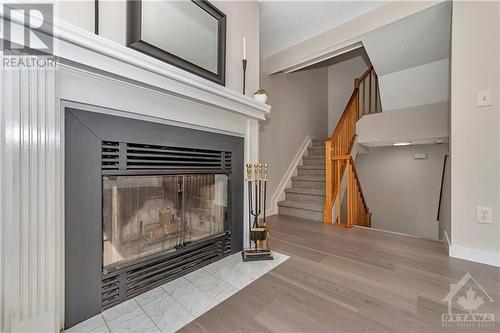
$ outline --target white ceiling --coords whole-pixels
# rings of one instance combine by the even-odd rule
[[[260,40],[261,56],[265,57],[287,48],[293,45],[317,35],[323,32],[372,10],[389,1],[269,1],[263,0],[260,5],[260,25],[261,36]]]
[[[378,75],[380,76],[448,58],[450,57],[451,35],[451,2],[444,2],[428,9],[385,26],[366,34],[362,39],[363,44]]]

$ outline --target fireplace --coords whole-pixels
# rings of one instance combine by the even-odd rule
[[[65,144],[65,196],[66,206],[65,241],[65,327],[69,327],[106,309],[242,249],[243,227],[243,138],[92,112],[68,109],[65,118],[66,139]]]
[[[6,136],[24,133],[21,140],[6,140],[7,149],[0,149],[3,183],[11,194],[2,197],[8,227],[2,230],[5,241],[2,253],[5,269],[0,273],[6,292],[0,293],[0,301],[4,305],[0,331],[16,330],[58,332],[102,310],[103,272],[102,259],[102,176],[100,151],[102,141],[128,142],[232,152],[228,205],[230,238],[224,238],[233,253],[241,248],[243,238],[248,232],[248,217],[243,212],[243,164],[258,159],[259,121],[264,120],[271,108],[229,88],[213,84],[162,62],[60,21],[54,20],[53,25],[58,34],[45,37],[54,43],[53,54],[58,66],[30,67],[29,74],[21,67],[11,69],[2,78],[2,91],[8,98],[2,99],[3,126],[15,131],[5,131]],[[178,254],[189,248],[192,259],[194,255],[192,249],[210,245],[192,242],[189,246],[177,249]],[[43,54],[33,60],[47,60]],[[94,115],[87,115],[77,110],[86,110]],[[125,117],[136,121],[123,121]]]
[[[229,177],[225,174],[187,174],[185,175],[159,175],[107,176],[103,177],[103,272],[107,273],[120,267],[160,253],[171,252],[199,241],[218,236],[227,232],[227,198]]]

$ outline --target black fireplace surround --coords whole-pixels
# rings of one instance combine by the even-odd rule
[[[93,112],[66,108],[65,116],[65,329],[70,327],[101,312],[101,311],[242,249],[243,243],[243,162],[244,145],[243,138]]]

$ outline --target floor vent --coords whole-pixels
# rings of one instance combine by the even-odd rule
[[[103,303],[112,304],[118,303],[120,298],[119,291],[119,276],[117,275],[113,275],[102,279],[102,295]]]

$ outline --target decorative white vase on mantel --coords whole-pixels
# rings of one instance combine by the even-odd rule
[[[261,89],[254,93],[254,99],[259,102],[265,104],[266,104],[268,96],[266,91],[262,89]]]

